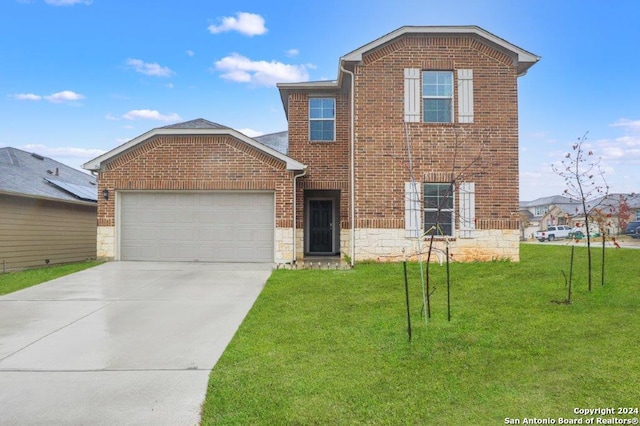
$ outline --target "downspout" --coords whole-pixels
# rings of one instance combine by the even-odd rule
[[[306,175],[307,173],[307,166],[305,166],[302,174],[294,175],[293,180],[293,251],[292,266],[296,264],[297,258],[297,252],[296,243],[297,237],[296,233],[297,229],[297,179]]]
[[[351,114],[350,121],[350,186],[351,210],[350,214],[351,218],[351,267],[353,267],[355,263],[355,77],[354,73],[344,68],[341,61],[340,69],[351,76],[350,110]]]

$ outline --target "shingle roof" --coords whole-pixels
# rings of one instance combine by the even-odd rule
[[[252,138],[255,140],[264,145],[268,146],[277,151],[283,154],[288,155],[288,131],[280,131],[282,132],[273,133],[259,136]]]
[[[0,148],[0,191],[31,196],[51,198],[63,200],[84,201],[97,201],[97,186],[95,177],[49,158],[10,147]]]
[[[201,118],[192,120],[162,127],[162,129],[226,129],[229,127]]]
[[[104,163],[130,150],[153,137],[160,135],[229,135],[273,157],[285,162],[288,170],[304,170],[306,166],[287,155],[288,141],[288,132],[282,132],[261,136],[262,140],[251,138],[232,128],[200,118],[193,120],[153,129],[139,136],[84,164],[83,168],[94,171],[100,171]]]
[[[529,201],[520,201],[520,207],[523,208],[556,204],[569,204],[576,201],[574,201],[567,197],[555,195],[553,196],[544,197]]]

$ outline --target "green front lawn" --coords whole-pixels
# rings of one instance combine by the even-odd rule
[[[0,295],[6,294],[39,284],[53,279],[89,268],[97,265],[103,262],[99,261],[89,261],[83,262],[45,267],[15,272],[0,274]]]
[[[579,261],[574,268],[574,299],[571,305],[552,303],[567,298],[561,269],[568,273],[570,248],[561,246],[522,245],[520,263],[498,262],[451,265],[452,321],[447,322],[445,268],[432,265],[432,282],[436,287],[432,300],[432,317],[426,326],[422,316],[418,264],[409,265],[413,340],[408,343],[402,264],[360,264],[352,271],[275,271],[240,329],[212,372],[203,412],[203,424],[426,424],[430,425],[505,424],[505,419],[542,418],[588,418],[574,414],[574,408],[639,407],[640,396],[640,249],[607,250],[608,264],[606,285],[601,287],[599,267],[595,269],[593,292],[586,291],[585,249],[575,249]],[[601,250],[594,249],[595,259],[600,259]]]

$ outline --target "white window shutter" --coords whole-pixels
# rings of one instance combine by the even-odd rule
[[[421,122],[421,88],[420,69],[414,68],[404,68],[404,122]]]
[[[459,69],[458,72],[458,123],[474,123],[473,91],[473,70],[469,69]]]
[[[473,238],[475,229],[475,183],[471,182],[462,182],[459,187],[459,221],[460,219],[459,228],[460,231],[459,236],[461,238]]]
[[[420,196],[418,184],[414,182],[405,182],[405,237],[410,238],[416,238],[420,236],[420,221],[421,217],[420,202]]]

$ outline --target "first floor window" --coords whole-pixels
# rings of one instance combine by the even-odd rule
[[[311,141],[335,141],[335,98],[309,98],[309,137]]]
[[[427,123],[453,123],[453,73],[450,71],[423,71],[422,76],[423,117],[423,121]]]
[[[454,227],[454,188],[452,184],[448,183],[425,183],[423,196],[424,200],[424,235],[453,236]]]

